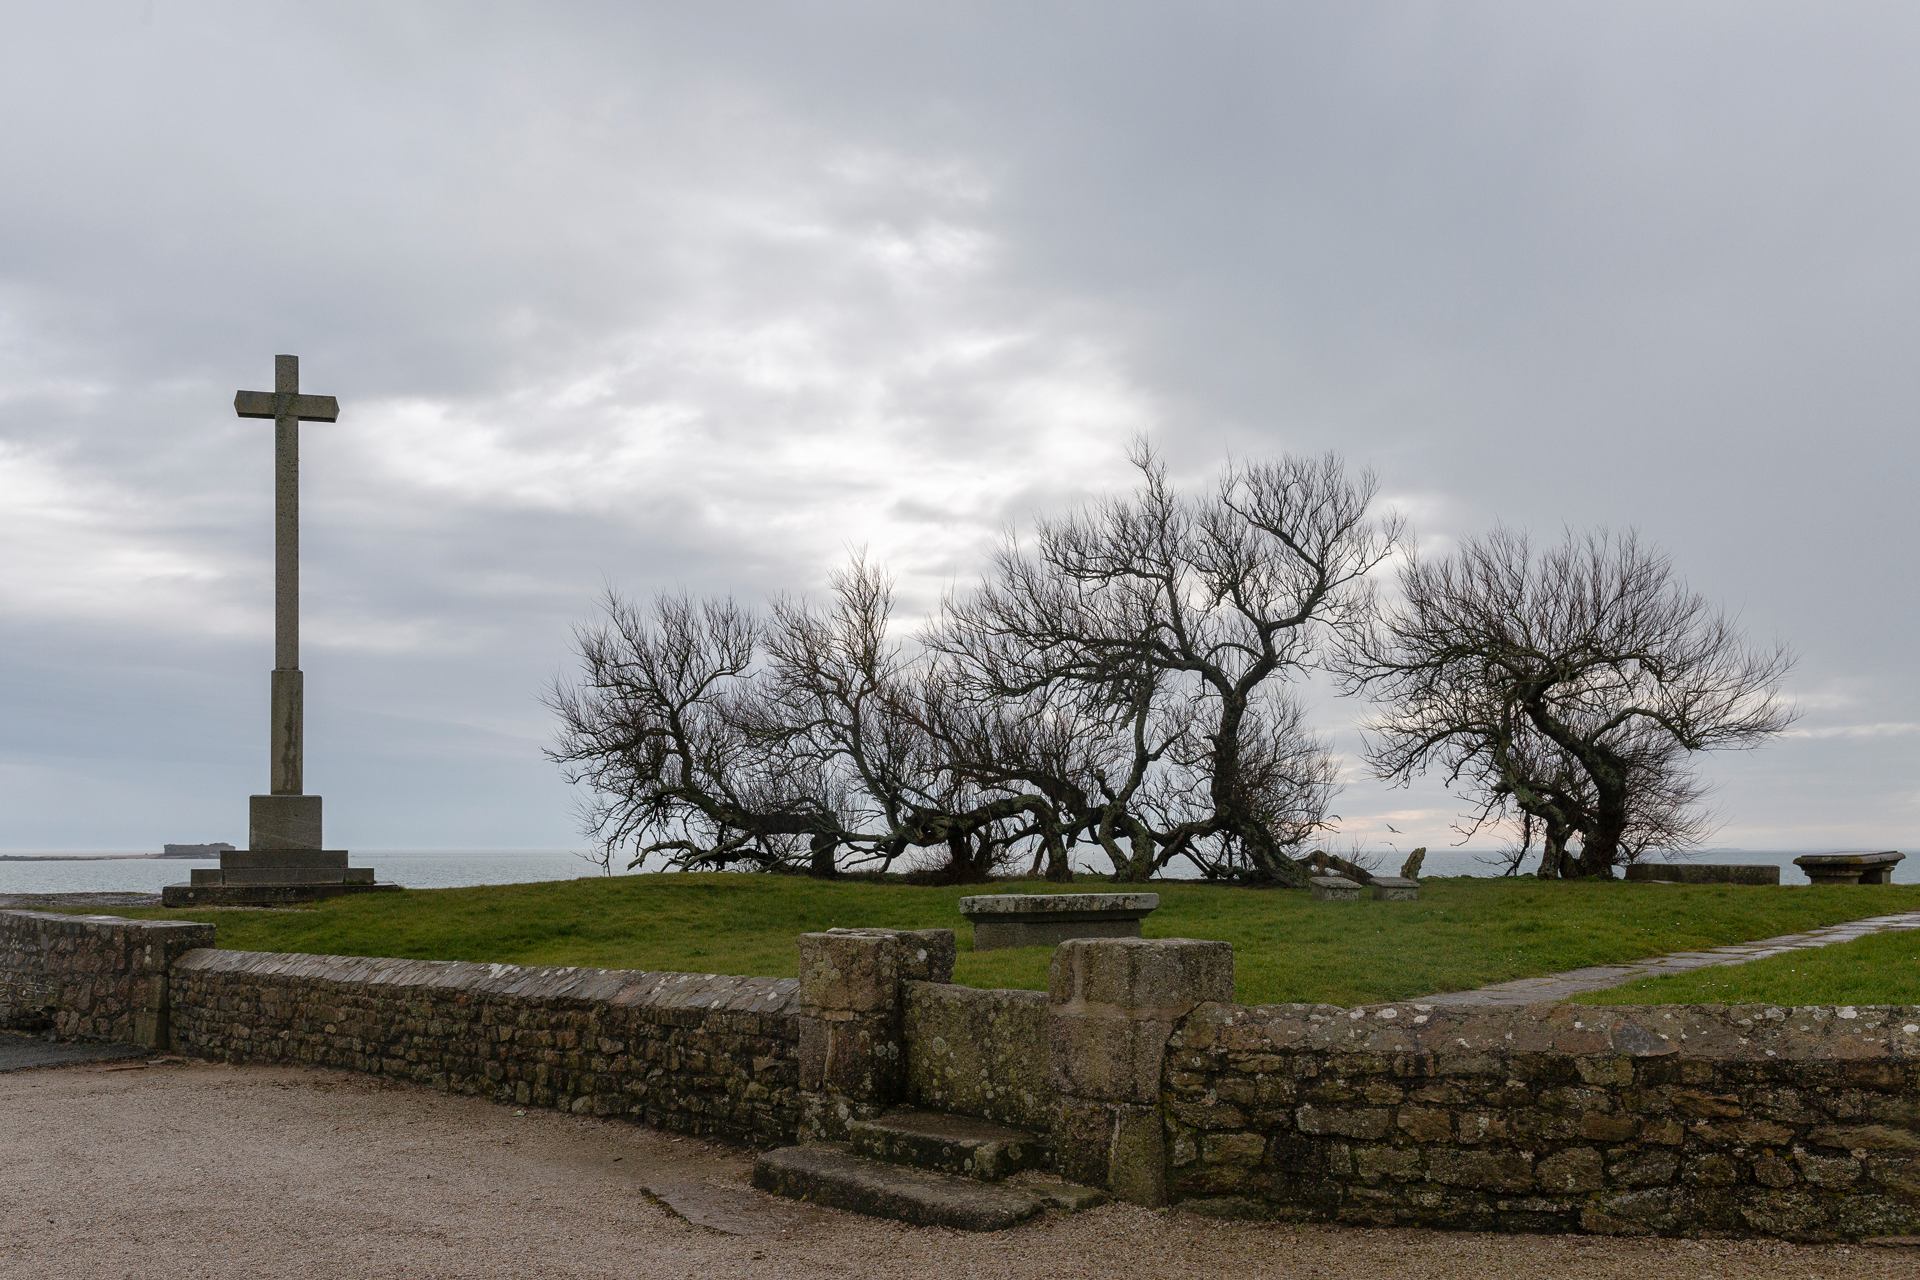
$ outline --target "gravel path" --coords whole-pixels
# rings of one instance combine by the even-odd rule
[[[1881,932],[1920,930],[1920,910],[1866,918],[1788,935],[1696,951],[1675,953],[1623,964],[1596,966],[1495,984],[1473,990],[1418,997],[1416,1003],[1458,1006],[1495,1006],[1558,1002],[1579,994],[1608,989],[1642,978],[1686,972],[1703,968],[1739,964],[1790,952],[1840,944]]]
[[[1908,1280],[1920,1271],[1920,1249],[1799,1247],[1763,1242],[1685,1242],[1272,1226],[1115,1206],[984,1237],[904,1227],[777,1200],[746,1187],[743,1152],[616,1123],[506,1107],[351,1075],[285,1068],[238,1068],[161,1059],[151,1065],[81,1066],[0,1077],[0,1277],[482,1277],[551,1278],[894,1277],[1019,1278],[1272,1276],[1334,1278],[1729,1280],[1770,1277]]]

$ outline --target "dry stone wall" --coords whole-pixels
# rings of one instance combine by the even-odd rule
[[[189,950],[213,945],[213,926],[182,922],[142,922],[110,917],[0,910],[0,1028],[49,1033],[64,1038],[122,1042],[161,1048],[168,1042],[169,971],[177,957]]]
[[[1468,1228],[1670,1234],[1741,1233],[1808,1239],[1920,1234],[1920,1009],[1784,1009],[1759,1006],[1617,1008],[1552,1006],[1475,1012],[1409,1004],[1355,1011],[1315,1006],[1241,1007],[1215,1003],[1196,1010],[1172,1037],[1164,1074],[1173,1195],[1225,1212]]]
[[[635,1120],[664,1129],[770,1144],[791,1139],[797,1127],[795,981],[764,978],[202,950],[185,956],[173,968],[174,1044],[183,1053],[236,1062],[287,1062],[362,1071],[511,1102]]]

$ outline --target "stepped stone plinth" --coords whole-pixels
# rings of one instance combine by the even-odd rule
[[[350,893],[397,891],[398,884],[376,881],[373,869],[350,867],[347,850],[247,849],[223,852],[219,868],[193,868],[190,883],[165,886],[162,896],[163,905],[171,907],[204,906],[275,906],[297,904]]]

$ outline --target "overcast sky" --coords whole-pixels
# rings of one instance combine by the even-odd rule
[[[1000,527],[1125,484],[1124,444],[1143,430],[1196,482],[1232,456],[1332,449],[1375,469],[1430,551],[1501,521],[1555,537],[1563,526],[1632,525],[1669,551],[1690,583],[1802,657],[1790,688],[1806,714],[1786,741],[1709,764],[1725,844],[1764,849],[1920,844],[1920,617],[1913,565],[1920,449],[1920,7],[1910,3],[1300,4],[308,4],[95,1],[7,5],[0,43],[0,134],[0,848],[112,849],[245,836],[245,796],[266,789],[266,674],[271,665],[271,424],[233,417],[234,390],[270,387],[275,352],[301,355],[305,389],[341,399],[341,421],[302,431],[307,772],[337,848],[576,845],[573,797],[541,754],[552,728],[538,700],[599,592],[817,590],[853,546],[895,570],[910,614],[975,574]],[[1437,847],[1457,806],[1436,784],[1392,791],[1354,765],[1337,807],[1363,839],[1386,821]],[[1325,699],[1316,714],[1351,757],[1360,705]]]

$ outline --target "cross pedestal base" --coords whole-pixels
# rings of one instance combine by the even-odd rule
[[[376,881],[373,869],[350,867],[348,851],[258,843],[264,833],[271,839],[284,839],[289,832],[310,830],[318,840],[320,796],[252,796],[250,807],[255,846],[245,850],[223,850],[218,868],[192,868],[190,883],[166,886],[161,897],[164,906],[281,906],[346,894],[397,890],[399,885]]]
[[[268,794],[249,796],[249,848],[254,851],[295,850],[312,851],[322,849],[322,797],[318,795],[292,794]]]
[[[272,907],[297,905],[350,894],[400,891],[401,885],[370,880],[361,883],[232,884],[180,884],[165,886],[162,892],[162,906],[167,907]]]

